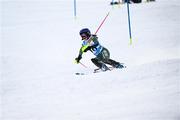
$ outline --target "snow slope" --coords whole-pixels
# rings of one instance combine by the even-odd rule
[[[1,2],[2,34],[1,45],[2,43],[1,57],[2,65],[1,69],[0,93],[1,97],[0,108],[0,119],[3,120],[179,120],[180,118],[180,85],[179,81],[180,77],[180,48],[179,39],[180,17],[176,14],[180,9],[180,4],[179,0],[159,0],[150,3],[130,4],[132,27],[133,44],[129,45],[127,14],[126,5],[114,6],[109,6],[109,2],[101,0],[93,1],[77,1],[77,18],[75,19],[73,15],[73,2],[64,0],[58,1],[44,1],[40,0],[36,1],[8,0]],[[110,15],[98,33],[99,41],[110,50],[112,58],[126,64],[128,68],[121,70],[116,70],[104,73],[92,74],[91,72],[95,66],[89,61],[94,56],[89,52],[83,55],[82,63],[88,66],[88,68],[73,63],[74,58],[78,55],[78,51],[81,43],[78,33],[81,28],[86,27],[90,28],[94,33],[102,20],[110,10]],[[84,72],[89,74],[82,76],[76,76],[74,72]]]

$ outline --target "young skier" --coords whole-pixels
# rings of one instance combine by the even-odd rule
[[[123,68],[124,66],[120,64],[121,63],[115,61],[111,59],[110,58],[110,54],[108,50],[99,43],[98,38],[96,35],[91,34],[90,30],[87,28],[83,28],[85,29],[81,29],[79,33],[83,41],[82,43],[82,47],[80,48],[78,57],[76,58],[75,59],[76,63],[80,63],[78,62],[82,59],[82,55],[83,53],[88,51],[89,49],[96,57],[91,59],[92,62],[99,68],[103,71],[106,71],[110,69],[105,65],[108,64],[115,68]]]

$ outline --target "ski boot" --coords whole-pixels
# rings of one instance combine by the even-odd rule
[[[114,68],[116,68],[121,69],[125,67],[125,66],[119,63],[115,65]]]
[[[100,69],[103,71],[111,70],[104,64],[103,63]]]

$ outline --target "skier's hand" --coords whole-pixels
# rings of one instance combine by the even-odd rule
[[[82,57],[81,56],[77,56],[79,57],[75,58],[75,63],[77,63],[77,65],[80,61]]]
[[[75,58],[75,63],[78,64],[80,60],[77,58]]]

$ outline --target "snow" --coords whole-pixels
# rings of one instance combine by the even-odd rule
[[[127,16],[127,10],[126,5],[109,6],[110,1],[97,0],[95,1],[87,1],[77,0],[77,14],[76,19],[73,15],[73,1],[57,0],[40,0],[36,1],[32,0],[2,0],[0,12],[1,14],[1,40],[0,44],[1,46],[0,53],[1,59],[0,70],[1,74],[0,85],[0,93],[1,97],[0,106],[0,120],[180,120],[180,60],[180,45],[179,41],[180,17],[177,12],[180,10],[180,0],[158,0],[148,3],[144,2],[140,4],[130,4],[132,31],[132,45],[129,45],[129,40]],[[110,50],[112,59],[125,63],[127,68],[120,70],[116,70],[94,74],[91,72],[95,67],[90,60],[94,56],[89,52],[83,55],[81,62],[89,68],[85,68],[79,64],[74,64],[74,58],[77,57],[81,41],[78,33],[81,28],[88,27],[94,33],[103,19],[110,10],[110,14],[100,30],[97,34],[101,43]],[[76,72],[84,72],[88,75],[78,76],[74,74]]]

